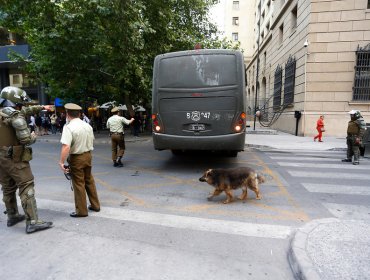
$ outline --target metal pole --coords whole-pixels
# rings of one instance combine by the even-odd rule
[[[257,48],[257,58],[256,77],[256,88],[255,97],[254,116],[254,121],[253,130],[255,130],[256,124],[256,116],[257,108],[258,90],[258,81],[259,71],[259,67],[260,59],[259,61],[260,45],[260,34],[261,18],[261,14],[262,8],[261,4],[262,0],[260,0],[259,7],[259,12],[258,29]]]

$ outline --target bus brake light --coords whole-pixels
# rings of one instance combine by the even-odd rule
[[[235,132],[241,132],[243,129],[245,125],[245,122],[246,116],[245,112],[242,112],[237,119],[235,123],[235,124],[234,128]]]

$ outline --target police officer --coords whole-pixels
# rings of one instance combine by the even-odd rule
[[[4,101],[10,100],[15,103],[19,103],[26,102],[30,100],[25,91],[14,87],[5,87],[0,94],[1,101],[0,108],[0,183],[2,185],[3,199],[6,209],[6,213],[8,217],[7,226],[10,227],[26,219],[26,233],[31,233],[52,227],[52,222],[44,222],[38,218],[34,186],[34,177],[31,170],[29,162],[32,158],[32,149],[28,146],[35,142],[36,138],[34,134],[29,131],[26,120],[22,113],[12,107],[3,107]],[[16,192],[19,188],[19,194],[25,215],[19,214],[17,205]]]
[[[107,120],[107,127],[110,131],[111,138],[112,152],[113,167],[122,167],[123,165],[121,161],[125,149],[124,130],[124,124],[129,125],[136,119],[132,118],[129,120],[123,117],[118,115],[118,107],[114,107],[111,111],[113,115]],[[118,152],[116,151],[118,147]]]
[[[362,146],[362,140],[366,129],[366,125],[360,111],[356,110],[352,110],[349,112],[351,119],[348,123],[347,134],[347,158],[342,160],[342,162],[352,162],[352,155],[353,157],[353,165],[359,165],[360,149],[361,144]]]
[[[70,214],[70,216],[75,218],[88,216],[88,209],[92,211],[99,212],[100,210],[100,204],[97,193],[94,178],[91,172],[92,168],[92,155],[94,135],[92,128],[90,125],[80,119],[80,113],[82,109],[80,106],[72,103],[69,103],[64,105],[67,115],[67,123],[63,129],[61,140],[62,145],[59,164],[61,169],[65,174],[69,171],[65,166],[66,159],[68,161],[70,170],[72,177],[72,182],[74,191],[75,211]],[[91,204],[87,208],[86,198],[86,193]]]

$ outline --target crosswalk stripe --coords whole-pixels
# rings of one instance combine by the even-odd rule
[[[348,185],[326,184],[302,183],[302,184],[309,192],[320,193],[342,194],[357,195],[370,195],[370,186],[360,186]]]
[[[316,163],[307,163],[289,162],[279,162],[277,163],[281,166],[288,167],[298,167],[315,168],[319,168],[338,169],[342,169],[344,168],[348,170],[349,169],[364,170],[364,169],[368,170],[370,167],[367,165],[359,165],[345,164],[347,165],[341,164],[336,164]]]
[[[351,173],[335,172],[320,172],[300,171],[296,171],[288,170],[288,172],[291,176],[295,177],[299,177],[320,178],[328,178],[347,179],[366,180],[370,180],[370,174],[360,174],[356,173],[356,174]]]
[[[101,211],[97,213],[92,213],[92,216],[96,217],[128,221],[155,225],[182,229],[195,230],[220,233],[254,237],[282,239],[287,239],[294,230],[292,227],[279,225],[260,224],[248,223],[233,221],[221,220],[193,217],[156,213],[108,207],[102,207]],[[61,212],[68,212],[74,209],[74,204],[66,202],[43,199],[38,198],[37,200],[38,208]]]
[[[369,222],[370,222],[370,207],[359,205],[342,204],[328,203],[323,203],[324,206],[336,217],[342,219],[346,219],[350,220],[355,218],[357,220],[363,220]],[[370,230],[370,225],[369,227],[369,232]]]
[[[287,152],[266,152],[265,154],[269,156],[293,156],[291,155],[300,156],[317,156],[319,155],[332,156],[340,158],[346,157],[346,152],[340,151],[311,151],[313,152],[299,151],[290,150]]]
[[[269,158],[276,160],[286,160],[293,161],[291,160],[298,161],[316,161],[319,159],[326,162],[326,161],[339,162],[339,156],[338,158],[334,158],[330,157],[331,158],[324,157],[326,158],[308,157],[299,157],[293,156],[295,157],[289,156],[291,157],[281,156],[272,156]]]

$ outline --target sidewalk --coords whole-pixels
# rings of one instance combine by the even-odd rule
[[[369,263],[370,255],[370,223],[366,221],[330,218],[313,220],[297,230],[291,241],[291,246],[288,253],[288,259],[294,274],[297,279],[307,279],[311,280],[322,279],[370,279],[370,267]],[[335,150],[343,151],[345,157],[346,143],[345,137],[341,138],[333,137],[323,137],[323,142],[314,142],[312,137],[301,137],[269,129],[258,128],[254,130],[248,127],[246,137],[246,147],[281,149],[288,150],[316,151]],[[125,133],[125,141],[129,142],[144,141],[151,141],[151,133],[142,134],[140,137],[134,137],[129,131]],[[95,143],[110,143],[110,139],[107,131],[103,131],[99,133],[95,133]],[[38,141],[45,142],[59,142],[61,134],[38,137]]]
[[[313,137],[305,137],[297,136],[290,134],[269,129],[265,129],[257,128],[254,131],[252,127],[247,129],[246,140],[246,146],[250,147],[265,148],[269,148],[289,150],[300,150],[313,151],[322,150],[320,151],[329,150],[341,150],[345,151],[347,147],[345,137],[329,137],[323,136],[323,142],[314,142]]]
[[[370,279],[370,267],[369,263],[370,255],[370,218],[366,221],[330,218],[313,220],[297,230],[291,240],[291,245],[288,255],[288,259],[294,274],[297,279],[303,279],[314,280],[325,279],[329,280],[338,279]],[[312,137],[301,137],[268,129],[255,128],[256,130],[249,128],[246,137],[246,146],[252,147],[290,150],[315,151],[333,150],[342,151],[345,157],[346,145],[346,141],[345,137],[341,138],[333,137],[323,137],[323,142],[314,142]]]

